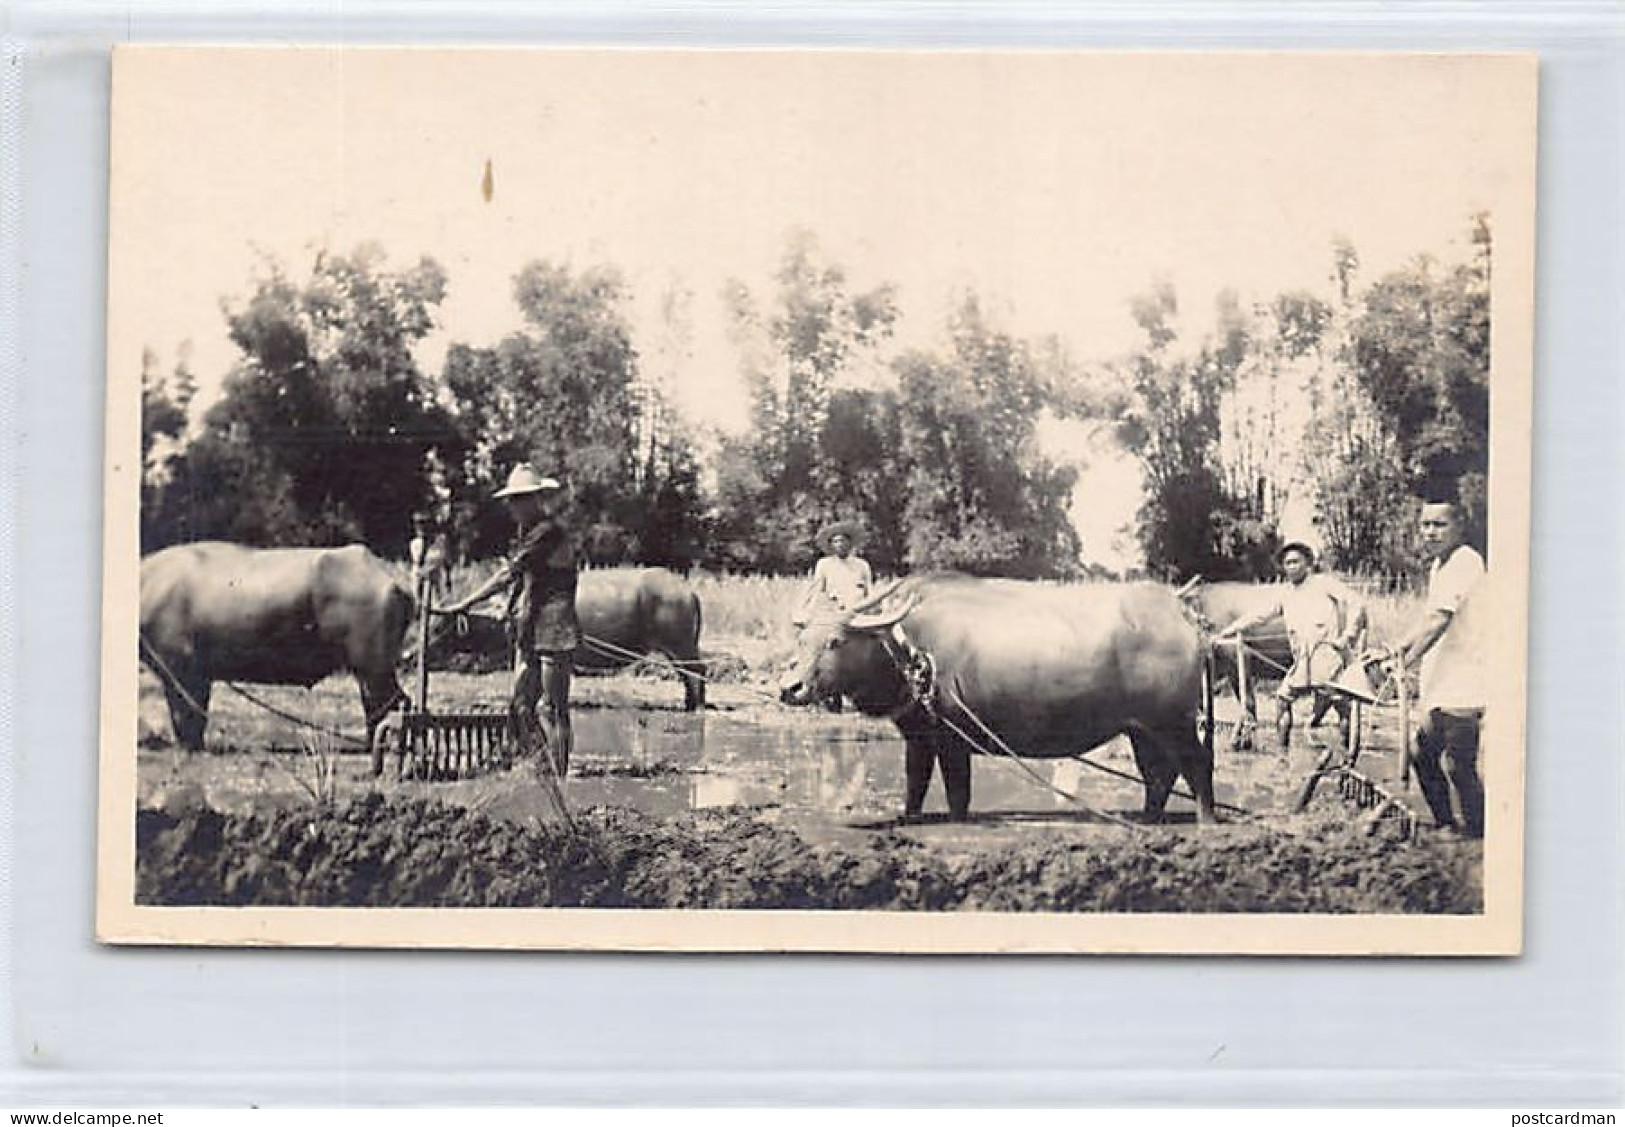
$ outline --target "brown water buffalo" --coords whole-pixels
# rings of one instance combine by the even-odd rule
[[[1257,687],[1260,681],[1279,682],[1294,660],[1283,618],[1277,614],[1245,630],[1243,637],[1247,654],[1245,692],[1239,684],[1235,649],[1229,646],[1216,647],[1216,690],[1228,685],[1236,692],[1243,711],[1243,719],[1235,730],[1232,742],[1236,748],[1251,747],[1257,720]],[[1216,582],[1199,584],[1185,596],[1186,603],[1204,619],[1204,625],[1217,634],[1245,615],[1249,615],[1277,600],[1280,588],[1274,584]],[[1317,697],[1314,724],[1325,712],[1325,702]]]
[[[647,653],[664,654],[681,672],[686,710],[703,710],[705,703],[705,668],[700,658],[699,642],[702,620],[700,600],[683,578],[669,571],[651,568],[635,570],[590,570],[582,573],[578,583],[576,608],[585,643],[575,653],[576,668],[589,671],[623,668]]]
[[[701,603],[684,578],[662,569],[606,569],[582,571],[578,582],[576,608],[585,643],[573,655],[577,670],[590,673],[623,669],[650,653],[665,655],[680,671],[687,710],[704,709],[706,668],[700,657],[699,640],[702,624]],[[476,672],[489,672],[510,667],[513,658],[504,620],[497,616],[467,615],[458,629],[439,628],[432,632],[429,657],[431,668]]]
[[[378,723],[402,696],[395,670],[413,613],[413,599],[381,560],[360,545],[331,549],[253,549],[227,543],[202,542],[166,548],[144,558],[141,565],[140,657],[163,683],[178,741],[192,750],[203,746],[212,683],[217,680],[310,686],[337,670],[351,670],[359,683],[370,745]]]
[[[902,600],[899,608],[807,630],[796,667],[781,687],[786,702],[802,704],[839,691],[867,714],[892,716],[906,741],[904,818],[918,818],[935,766],[940,764],[951,818],[967,818],[971,799],[970,754],[997,746],[983,731],[985,726],[1019,756],[1053,758],[1079,755],[1122,733],[1129,737],[1145,786],[1144,808],[1148,820],[1161,817],[1177,774],[1185,777],[1197,799],[1201,821],[1214,821],[1212,750],[1196,736],[1203,654],[1199,634],[1170,589],[1148,584],[1045,585],[1019,581],[936,575],[908,580],[890,596]],[[962,732],[984,746],[972,747]]]

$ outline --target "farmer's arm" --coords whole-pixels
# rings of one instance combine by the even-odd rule
[[[1357,645],[1368,625],[1368,615],[1364,599],[1342,582],[1336,582],[1336,598],[1339,614],[1340,624],[1337,644],[1343,650],[1350,651]]]
[[[1457,552],[1432,578],[1429,585],[1425,615],[1396,649],[1406,665],[1416,664],[1436,644],[1449,627],[1456,613],[1484,576],[1482,565],[1472,553]]]
[[[809,620],[812,607],[825,588],[824,558],[820,558],[813,570],[797,601],[791,620],[794,626],[805,626]]]
[[[1409,633],[1396,649],[1403,665],[1408,667],[1417,663],[1439,640],[1449,627],[1453,616],[1451,611],[1441,608],[1435,608],[1428,611],[1425,618]]]
[[[1220,631],[1218,637],[1224,639],[1240,637],[1244,632],[1257,626],[1282,613],[1281,601],[1277,599],[1268,604],[1261,606],[1250,614],[1244,614],[1233,620],[1231,624]]]
[[[448,615],[462,613],[484,601],[503,590],[509,585],[512,575],[511,565],[505,563],[483,584],[473,593],[463,599],[439,608],[432,608],[436,613]]]

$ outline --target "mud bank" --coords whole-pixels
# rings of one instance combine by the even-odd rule
[[[454,805],[370,794],[327,814],[302,809],[232,816],[209,809],[140,809],[137,821],[137,901],[159,905],[867,909],[1104,912],[1468,913],[1480,910],[1477,850],[1462,845],[1408,845],[1364,833],[1335,807],[1285,830],[1267,825],[1227,826],[1204,832],[1170,827],[1083,842],[1050,840],[945,854],[904,832],[880,831],[860,848],[820,847],[744,808],[701,812],[663,820],[623,808],[598,807],[579,812],[574,827],[523,825],[492,819]]]

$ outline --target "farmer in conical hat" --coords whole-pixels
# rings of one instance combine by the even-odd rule
[[[564,520],[566,491],[560,480],[541,474],[527,462],[513,468],[503,488],[493,495],[505,505],[518,530],[506,564],[471,595],[442,609],[443,614],[460,614],[504,589],[508,591],[507,619],[515,648],[515,676],[510,707],[523,745],[536,743],[538,700],[543,701],[544,739],[559,777],[567,774],[574,740],[568,704],[574,652],[582,638],[575,608],[578,568],[578,542]]]

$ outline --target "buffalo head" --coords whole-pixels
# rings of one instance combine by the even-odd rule
[[[860,709],[869,706],[884,708],[895,702],[902,690],[901,673],[883,642],[889,631],[915,608],[918,599],[908,598],[898,607],[886,612],[862,613],[883,601],[896,585],[840,618],[809,624],[801,633],[794,661],[780,685],[780,699],[788,704],[801,705],[844,695],[852,697]]]

